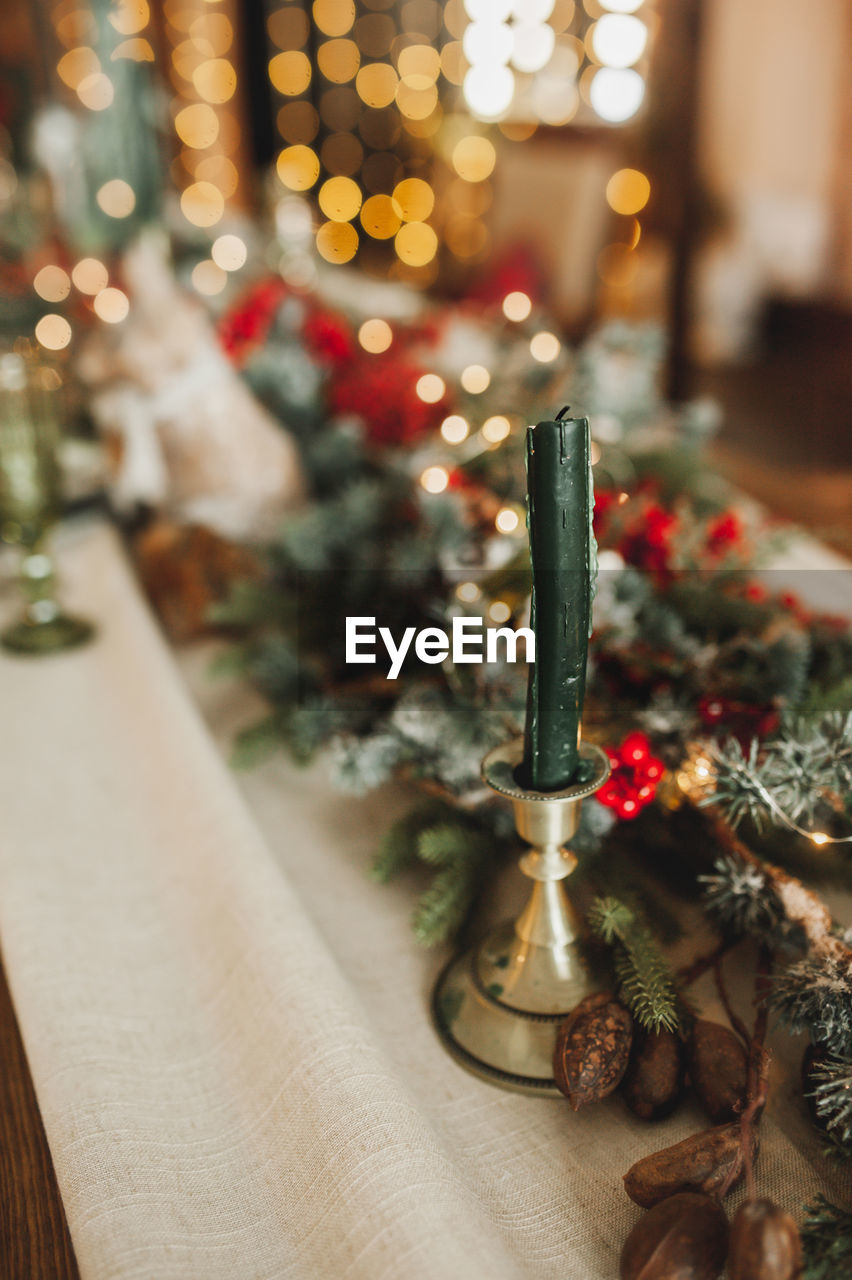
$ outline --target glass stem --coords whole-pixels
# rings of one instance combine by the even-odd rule
[[[46,550],[45,542],[39,541],[28,547],[24,548],[19,571],[19,580],[25,601],[24,616],[26,622],[31,625],[42,625],[53,621],[60,614],[60,608],[55,598],[56,576],[53,560]]]

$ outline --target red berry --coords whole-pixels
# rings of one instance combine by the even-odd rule
[[[622,761],[636,766],[648,758],[650,754],[650,744],[646,735],[640,732],[632,732],[627,735],[621,745],[619,752]]]

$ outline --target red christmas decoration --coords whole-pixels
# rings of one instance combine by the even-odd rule
[[[356,355],[357,349],[349,324],[344,317],[332,311],[317,309],[308,316],[303,327],[303,336],[309,350],[323,363],[336,367],[347,363]]]
[[[362,419],[368,440],[378,446],[410,443],[429,431],[437,428],[448,409],[446,398],[435,404],[427,404],[417,396],[415,388],[423,369],[389,354],[382,359],[374,356],[354,361],[347,367],[346,376],[332,381],[328,391],[330,409],[337,415],[352,414]]]
[[[254,286],[240,302],[223,316],[219,324],[218,333],[222,347],[235,364],[241,365],[251,349],[262,344],[268,335],[277,311],[287,292],[287,287],[281,279],[274,277],[263,280]]]
[[[596,799],[603,805],[614,810],[619,818],[627,820],[635,819],[643,808],[652,801],[665,769],[663,762],[652,755],[650,741],[644,733],[635,731],[628,734],[617,749],[606,748],[611,767],[610,777],[596,793]]]
[[[739,516],[734,511],[726,511],[713,520],[707,528],[707,550],[711,555],[720,556],[731,550],[738,547],[742,540],[744,532],[743,524]]]
[[[699,700],[697,709],[703,724],[709,728],[724,731],[725,735],[732,735],[738,739],[744,750],[753,738],[763,739],[775,731],[779,724],[779,715],[776,709],[770,705],[753,704],[717,695],[710,694]]]
[[[678,523],[677,516],[657,503],[651,503],[641,513],[640,517],[623,538],[617,548],[627,564],[665,576],[669,573],[672,541]]]

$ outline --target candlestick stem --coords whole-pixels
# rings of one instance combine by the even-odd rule
[[[536,792],[520,785],[515,778],[523,755],[523,740],[519,738],[494,749],[483,761],[482,778],[496,792],[512,801],[517,834],[531,846],[519,859],[520,870],[534,882],[529,898],[517,919],[500,926],[478,946],[453,959],[440,976],[433,997],[433,1014],[439,1034],[450,1053],[472,1073],[511,1090],[539,1095],[557,1092],[551,1071],[558,1026],[594,985],[579,948],[581,930],[577,913],[564,885],[578,861],[565,843],[576,833],[582,799],[594,793],[610,774],[606,754],[592,744],[581,743],[580,754],[590,780],[553,792]]]

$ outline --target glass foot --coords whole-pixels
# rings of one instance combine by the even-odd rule
[[[68,615],[60,614],[48,621],[42,622],[19,621],[0,635],[0,645],[9,652],[35,656],[52,653],[76,647],[88,642],[96,632],[94,626],[83,619]]]

